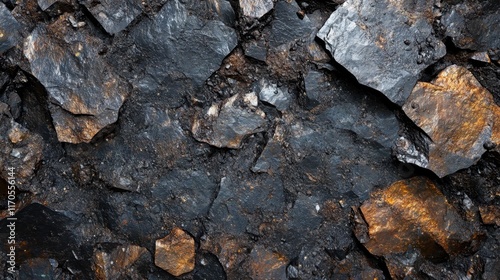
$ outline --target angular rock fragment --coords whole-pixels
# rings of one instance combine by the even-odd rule
[[[254,91],[258,94],[260,100],[268,103],[276,107],[279,111],[283,111],[287,109],[290,105],[292,96],[288,93],[288,89],[276,86],[277,84],[272,83],[262,78],[254,87]]]
[[[476,249],[479,241],[480,233],[473,225],[463,220],[455,208],[449,204],[446,198],[429,179],[422,177],[415,177],[409,180],[397,181],[385,189],[372,193],[370,200],[364,202],[360,208],[368,227],[368,238],[362,238],[358,232],[357,236],[363,244],[372,254],[380,256],[387,256],[392,254],[403,253],[412,248],[418,249],[423,256],[432,260],[444,259],[448,255],[453,256],[472,251]]]
[[[101,244],[99,245],[100,249],[95,250],[94,255],[94,267],[96,279],[101,279],[105,280],[112,279],[119,279],[126,275],[130,276],[132,274],[127,269],[141,257],[149,254],[146,248],[134,245]]]
[[[50,110],[59,141],[73,143],[90,142],[95,135],[103,128],[117,121],[119,110],[127,95],[127,89],[123,80],[111,70],[104,60],[98,54],[100,41],[82,29],[74,30],[66,25],[67,14],[48,27],[38,26],[25,41],[24,53],[30,62],[33,75],[43,84],[49,93]]]
[[[201,86],[213,72],[220,67],[222,61],[233,49],[237,44],[236,32],[222,22],[217,20],[204,21],[200,18],[189,13],[185,6],[177,0],[167,2],[156,16],[152,19],[146,19],[140,22],[131,32],[130,36],[138,50],[141,67],[145,69],[145,76],[134,81],[134,86],[140,88],[146,86],[150,88],[158,87],[171,72],[179,72],[191,79],[196,86]]]
[[[113,0],[101,0],[96,4],[92,3],[96,1],[86,0],[84,3],[91,13],[108,33],[113,35],[123,30],[142,12],[141,0],[123,0],[119,1]]]
[[[244,97],[239,94],[233,96],[220,103],[213,104],[205,113],[195,119],[192,125],[191,130],[195,139],[220,148],[224,147],[236,149],[240,148],[241,144],[245,137],[258,132],[264,131],[266,127],[265,113],[256,107],[257,105],[255,101],[257,101],[255,94],[251,93]]]
[[[398,2],[387,0],[380,1],[370,0],[366,1],[356,0],[348,0],[333,13],[317,35],[321,39],[326,43],[326,47],[337,61],[355,76],[360,83],[379,90],[393,102],[399,104],[403,104],[419,77],[420,72],[446,54],[445,45],[433,35],[432,23],[433,19],[433,8],[432,1],[422,1],[415,4],[410,0]]]
[[[4,4],[0,2],[0,55],[6,51],[15,46],[20,38],[20,33],[21,26],[12,15],[11,13]]]
[[[264,41],[260,40],[255,42],[251,42],[245,45],[245,55],[252,58],[262,61],[266,61],[267,53],[267,48]]]
[[[500,6],[498,2],[482,1],[463,1],[453,6],[444,13],[442,17],[441,22],[445,30],[446,35],[452,38],[453,43],[458,47],[464,49],[470,49],[480,51],[486,51],[490,49],[500,49],[500,23]]]
[[[490,60],[489,56],[487,52],[477,52],[472,55],[471,60],[484,63],[491,63],[491,58]]]
[[[155,265],[175,276],[179,276],[192,271],[195,265],[195,246],[194,239],[188,234],[180,228],[174,228],[169,235],[162,239],[158,239],[156,242],[155,261]]]
[[[24,183],[32,177],[38,165],[42,158],[43,146],[43,140],[41,136],[31,132],[16,122],[12,119],[5,117],[0,111],[0,177],[8,179],[9,167],[15,168],[14,173],[18,184]]]
[[[287,258],[283,255],[276,252],[273,252],[267,249],[263,246],[256,246],[251,251],[247,270],[252,278],[253,279],[269,279],[284,280],[288,279],[287,277],[286,270],[288,262]]]
[[[287,2],[289,1],[279,0],[276,4],[272,26],[270,40],[270,46],[275,48],[286,43],[289,43],[308,36],[316,29],[313,24],[306,14],[301,20],[297,15],[297,12],[299,12],[300,8],[295,1]]]
[[[439,176],[443,177],[460,169],[466,168],[477,162],[486,150],[500,142],[500,107],[496,105],[491,94],[484,88],[466,68],[453,65],[444,70],[430,83],[420,82],[416,85],[403,108],[407,116],[429,136],[427,160],[412,161],[405,156],[400,156],[400,160],[413,163],[431,170]],[[408,142],[408,148],[413,144]]]
[[[271,0],[240,0],[239,5],[243,15],[247,17],[252,18],[258,19],[260,18],[270,11],[273,7],[273,1]]]
[[[283,157],[283,148],[282,148],[284,137],[284,128],[282,125],[278,125],[274,132],[273,139],[269,140],[261,154],[252,169],[253,172],[266,172],[272,174],[277,172],[281,166],[281,162]]]

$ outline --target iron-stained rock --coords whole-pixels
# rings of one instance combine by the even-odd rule
[[[478,62],[487,63],[491,63],[491,58],[490,60],[489,56],[487,52],[476,52],[471,56],[471,60]]]
[[[476,50],[481,51],[486,51],[490,49],[500,49],[500,36],[497,35],[500,33],[500,6],[498,2],[480,1],[464,1],[453,6],[444,13],[441,21],[447,36],[451,37],[454,44],[459,48]]]
[[[463,220],[455,208],[448,202],[446,198],[430,180],[423,177],[415,177],[409,180],[397,181],[385,189],[372,193],[370,200],[364,202],[360,208],[368,227],[368,240],[358,237],[366,248],[374,255],[383,256],[406,252],[410,247],[418,249],[423,256],[430,259],[441,260],[448,255],[457,255],[475,250],[478,244],[480,233],[472,224]]]
[[[247,270],[250,274],[251,279],[268,279],[285,280],[289,278],[287,278],[286,269],[288,262],[287,257],[277,252],[273,252],[267,249],[263,246],[256,246],[251,251]]]
[[[118,2],[114,0],[101,0],[96,4],[92,3],[95,1],[86,0],[84,3],[91,13],[109,34],[115,34],[123,30],[141,13],[142,9],[141,0],[123,0]]]
[[[0,113],[0,141],[1,145],[0,152],[0,174],[2,178],[13,177],[8,175],[9,171],[8,168],[13,166],[17,184],[24,183],[32,177],[42,158],[43,146],[43,140],[41,136],[31,132],[12,119],[8,118]]]
[[[326,43],[326,47],[332,54],[336,61],[342,65],[355,76],[360,83],[378,90],[388,97],[392,102],[403,104],[419,77],[420,72],[446,54],[445,45],[433,35],[432,23],[433,19],[433,8],[432,1],[422,1],[415,5],[412,0],[397,2],[387,0],[381,1],[370,0],[366,1],[354,0],[348,0],[333,13],[317,35],[321,39]]]
[[[93,258],[95,275],[96,279],[105,280],[120,279],[126,275],[129,276],[133,275],[133,270],[129,272],[129,267],[133,265],[137,260],[143,256],[149,256],[148,250],[140,246],[132,245],[104,244],[100,244],[94,252],[94,260]]]
[[[20,34],[19,34],[21,27],[20,25],[12,15],[11,13],[4,4],[0,2],[0,54],[1,54],[8,50],[16,45],[20,38]]]
[[[239,94],[235,95],[220,103],[214,104],[200,116],[195,119],[192,125],[191,130],[195,139],[199,141],[204,142],[219,148],[224,147],[236,149],[240,148],[241,144],[245,137],[258,132],[264,131],[266,127],[265,113],[256,107],[257,97],[252,93],[245,96]]]
[[[155,265],[175,276],[179,276],[192,271],[195,265],[195,246],[194,239],[188,234],[180,228],[174,228],[169,235],[156,241],[155,261]]]
[[[488,224],[491,225],[495,224],[500,227],[500,206],[496,205],[490,205],[488,206],[483,206],[479,207],[481,218],[484,224]]]
[[[192,80],[196,86],[202,85],[205,81],[215,70],[219,68],[222,61],[233,49],[237,44],[236,32],[222,22],[217,20],[205,21],[198,17],[189,13],[185,6],[177,0],[167,2],[153,19],[146,19],[140,22],[131,32],[131,38],[138,49],[138,55],[141,62],[141,67],[145,68],[145,76],[134,81],[134,87],[143,88],[145,81],[151,87],[158,87],[171,72],[179,72]]]
[[[271,0],[240,0],[239,5],[243,15],[250,18],[254,18],[258,19],[260,18],[270,11],[273,7],[273,1]]]
[[[274,83],[268,81],[263,79],[254,85],[254,90],[258,95],[260,100],[268,103],[276,107],[280,111],[287,110],[290,105],[292,97],[287,88],[282,87],[278,87],[278,85]]]
[[[305,38],[312,34],[315,29],[315,27],[306,14],[301,20],[297,15],[297,12],[299,12],[300,8],[294,0],[290,2],[282,0],[280,0],[276,3],[274,17],[272,24],[271,34],[269,43],[271,47],[277,47],[284,44],[292,42],[299,39]]]
[[[495,143],[500,143],[500,107],[496,105],[491,94],[484,88],[466,68],[453,65],[444,70],[430,83],[420,82],[416,85],[403,108],[408,117],[428,135],[430,139],[427,161],[423,160],[411,161],[405,155],[399,158],[404,161],[410,162],[431,170],[439,176],[443,177],[460,169],[466,168],[477,162],[486,150],[485,146],[490,142]],[[408,141],[407,146],[411,148],[412,143]]]
[[[25,41],[24,53],[30,62],[32,74],[45,86],[49,94],[50,110],[59,141],[72,143],[89,142],[103,128],[115,122],[118,117],[118,112],[127,95],[127,89],[122,79],[112,71],[98,53],[100,41],[81,29],[74,30],[67,26],[65,20],[67,16],[63,16],[49,27],[38,26]]]

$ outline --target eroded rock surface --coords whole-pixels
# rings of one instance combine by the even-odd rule
[[[446,54],[445,45],[433,35],[432,23],[434,18],[433,13],[433,1],[419,2],[415,6],[412,1],[397,2],[386,0],[382,1],[368,0],[370,1],[348,0],[333,13],[317,35],[321,39],[325,42],[326,47],[337,61],[356,77],[359,82],[380,91],[394,103],[403,104],[419,77],[420,72]]]
[[[267,13],[273,8],[274,4],[272,0],[240,0],[239,3],[243,15],[247,17],[259,19]]]
[[[460,169],[466,168],[477,162],[483,153],[488,149],[494,148],[500,141],[500,107],[496,105],[491,94],[484,88],[466,68],[454,65],[443,70],[431,83],[420,82],[416,85],[403,108],[408,117],[428,135],[431,141],[428,145],[428,156],[423,156],[426,160],[411,161],[407,156],[399,156],[401,160],[414,163],[418,165],[431,170],[441,177],[448,175]],[[408,146],[412,145],[408,142]]]
[[[456,255],[477,249],[480,233],[472,224],[463,220],[455,208],[448,202],[446,198],[429,179],[422,177],[415,177],[411,179],[396,182],[385,189],[372,193],[370,200],[364,202],[360,208],[368,227],[368,238],[358,236],[363,244],[372,254],[382,256],[406,252],[411,247],[419,250],[422,255],[430,259],[438,260],[444,258],[448,255]]]
[[[123,30],[141,13],[142,9],[141,0],[123,0],[118,3],[113,0],[100,0],[97,4],[92,1],[85,0],[84,4],[101,25],[109,34],[115,34]]]
[[[76,30],[71,29],[66,22],[68,16],[63,16],[59,20],[47,27],[40,26],[36,28],[26,40],[24,47],[24,53],[30,62],[32,74],[45,86],[50,98],[50,110],[59,141],[73,143],[90,142],[99,131],[117,120],[119,111],[128,93],[128,89],[123,80],[111,70],[107,64],[99,55],[99,48],[100,40],[94,37],[84,30],[80,29]]]

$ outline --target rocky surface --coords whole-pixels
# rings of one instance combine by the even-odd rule
[[[441,177],[455,172],[460,169],[469,167],[480,159],[481,155],[488,149],[494,149],[500,141],[500,107],[496,105],[490,92],[485,89],[466,68],[454,65],[446,68],[430,83],[420,82],[416,85],[403,108],[407,116],[429,136],[430,140],[428,144],[428,155],[425,159],[411,162],[431,170]],[[405,161],[404,156],[399,157]]]
[[[399,104],[404,103],[423,70],[446,54],[445,46],[433,33],[432,24],[435,17],[434,7],[431,1],[423,3],[415,7],[412,1],[395,2],[391,1],[370,1],[348,0],[334,12],[319,32],[317,36],[323,40],[336,61],[354,75],[360,83],[373,88],[381,92],[393,102]]]
[[[240,1],[215,0],[79,1],[71,0],[5,1],[0,2],[0,30],[8,36],[0,40],[0,241],[6,250],[0,250],[0,279],[315,279],[495,279],[500,273],[500,238],[498,224],[500,150],[497,128],[500,99],[500,72],[496,25],[499,5],[491,1],[322,1],[318,0]],[[14,275],[9,272],[9,219],[12,213],[17,220]],[[16,167],[15,187],[6,171],[9,167]]]

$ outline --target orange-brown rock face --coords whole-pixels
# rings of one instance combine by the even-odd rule
[[[286,272],[286,268],[288,261],[285,256],[275,252],[272,252],[261,246],[257,246],[252,249],[250,256],[249,270],[247,270],[251,272],[252,279],[287,279]]]
[[[174,276],[178,276],[193,270],[195,265],[195,246],[194,239],[180,228],[174,228],[169,235],[162,239],[156,240],[155,265],[161,268]]]
[[[443,177],[460,169],[466,168],[474,164],[486,150],[491,148],[500,143],[500,108],[495,104],[492,96],[475,78],[466,68],[452,65],[441,72],[431,83],[421,82],[417,84],[403,107],[403,109],[410,119],[421,128],[429,136],[432,141],[429,145],[428,162],[415,163],[434,172],[439,176]]]
[[[100,250],[96,250],[94,254],[94,263],[96,275],[96,278],[101,280],[116,279],[120,279],[124,274],[128,273],[127,269],[142,256],[148,253],[147,249],[139,246],[131,245],[127,245],[123,246],[119,246],[110,251]]]
[[[485,206],[479,207],[481,218],[484,224],[500,226],[500,206],[494,205],[488,205],[490,206]]]
[[[397,181],[385,189],[373,193],[371,199],[363,203],[360,208],[368,227],[369,240],[364,240],[364,245],[373,255],[386,256],[392,254],[405,252],[411,248],[419,249],[424,257],[431,259],[439,259],[451,255],[457,255],[473,249],[478,240],[479,234],[470,223],[465,222],[452,205],[448,203],[445,197],[430,180],[422,177],[417,177],[407,180]]]

